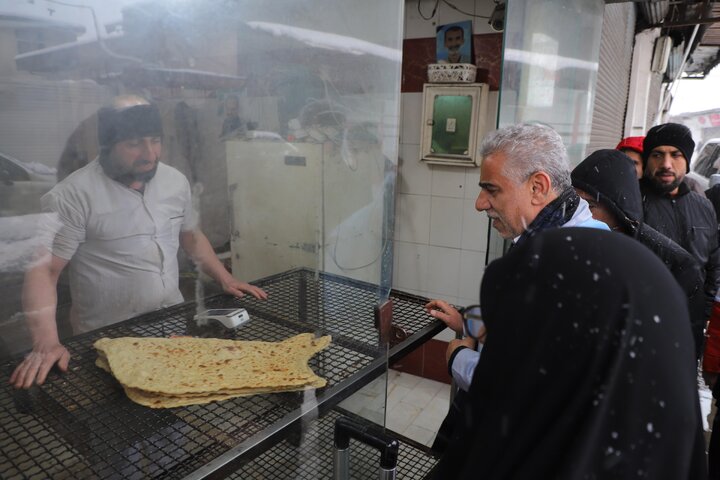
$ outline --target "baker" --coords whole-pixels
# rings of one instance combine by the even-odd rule
[[[218,282],[226,293],[240,297],[247,293],[259,299],[267,299],[267,294],[260,288],[233,278],[216,256],[206,236],[199,230],[197,215],[193,210],[189,181],[179,171],[161,162],[163,129],[159,110],[142,97],[127,95],[115,98],[110,106],[101,108],[98,114],[98,136],[100,151],[98,158],[60,182],[41,199],[43,211],[51,214],[43,230],[46,237],[33,262],[26,272],[23,291],[23,308],[32,339],[33,349],[11,375],[10,382],[17,388],[29,388],[34,382],[42,384],[55,363],[63,371],[67,370],[70,357],[68,350],[60,343],[56,321],[57,285],[61,272],[68,266],[72,303],[70,319],[74,334],[80,334],[184,301],[179,289],[178,246],[182,248],[202,271]]]

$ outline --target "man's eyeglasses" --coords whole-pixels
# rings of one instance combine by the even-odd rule
[[[485,334],[484,321],[483,323],[480,305],[471,305],[459,310],[462,315],[465,334],[477,340]]]

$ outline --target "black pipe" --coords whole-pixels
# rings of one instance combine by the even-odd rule
[[[385,433],[380,427],[373,424],[361,424],[346,417],[340,417],[335,421],[334,436],[334,444],[336,449],[341,450],[346,450],[349,446],[349,442],[351,438],[370,446],[380,451],[381,455],[380,465],[383,469],[390,470],[394,470],[397,465],[399,446],[399,441]]]

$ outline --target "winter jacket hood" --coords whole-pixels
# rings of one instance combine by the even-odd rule
[[[629,231],[633,231],[632,222],[643,222],[643,216],[642,199],[635,169],[631,159],[621,152],[616,150],[604,149],[593,153],[584,160],[572,171],[571,176],[573,186],[582,190],[596,198],[598,202],[610,209]]]

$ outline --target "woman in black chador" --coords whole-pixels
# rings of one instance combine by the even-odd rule
[[[697,390],[697,372],[685,296],[663,263],[647,248],[627,236],[592,229],[566,228],[541,232],[486,268],[481,290],[482,313],[488,335],[469,392],[463,418],[435,472],[435,479],[605,479],[700,480],[706,478],[703,437]]]

